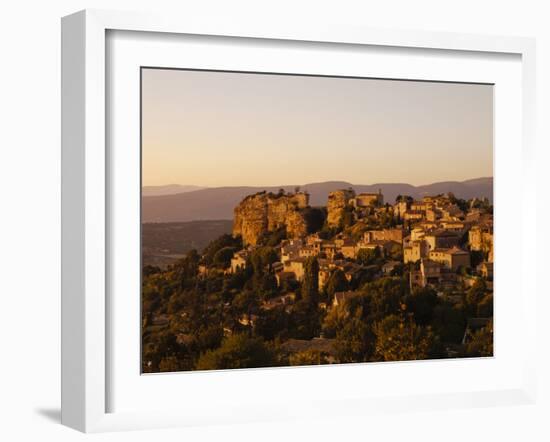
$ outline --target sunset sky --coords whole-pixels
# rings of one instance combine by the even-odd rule
[[[142,185],[189,184],[212,187],[223,186],[274,186],[338,180],[359,184],[398,182],[416,185],[452,180],[462,180],[493,175],[493,86],[481,85],[282,75],[142,69]]]

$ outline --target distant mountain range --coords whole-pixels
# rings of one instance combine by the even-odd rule
[[[393,203],[397,195],[409,195],[416,198],[450,192],[454,193],[456,197],[467,199],[477,197],[481,198],[486,197],[493,201],[493,177],[485,177],[458,182],[454,181],[442,182],[419,186],[402,183],[383,183],[368,185],[357,185],[342,181],[334,181],[301,185],[288,185],[265,187],[250,187],[244,186],[234,187],[201,188],[190,190],[193,186],[179,186],[185,189],[178,192],[159,194],[161,188],[169,188],[170,192],[174,190],[174,186],[155,186],[156,190],[149,187],[143,192],[142,205],[142,222],[180,222],[196,220],[212,220],[233,219],[233,208],[247,195],[261,191],[276,192],[281,188],[288,192],[293,192],[297,186],[310,193],[310,206],[326,206],[329,191],[352,187],[357,193],[382,191],[386,202]]]
[[[171,185],[151,186],[142,186],[142,196],[152,196],[169,195],[194,191],[200,190],[206,188],[202,186],[191,185],[169,184]]]

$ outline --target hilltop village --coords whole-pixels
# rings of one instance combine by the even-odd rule
[[[451,194],[425,196],[419,201],[402,194],[389,204],[380,193],[357,193],[351,188],[331,191],[325,207],[310,207],[308,192],[296,191],[248,195],[234,210],[233,235],[225,235],[214,241],[200,254],[194,251],[166,270],[150,267],[144,269],[143,302],[144,371],[163,371],[417,359],[492,355],[493,277],[493,207],[487,199],[462,200]]]
[[[467,286],[478,276],[491,280],[493,261],[493,218],[488,201],[473,200],[459,208],[458,200],[451,195],[428,196],[417,202],[402,196],[393,206],[385,204],[381,193],[364,193],[356,195],[352,189],[331,192],[328,197],[326,223],[329,229],[308,234],[308,221],[304,211],[308,208],[308,194],[278,195],[257,194],[247,198],[235,209],[234,235],[242,235],[245,248],[235,253],[231,260],[231,273],[246,267],[247,259],[265,235],[283,228],[288,238],[276,245],[279,261],[271,265],[279,285],[286,280],[302,281],[304,274],[304,265],[308,257],[317,257],[319,264],[319,289],[323,288],[335,269],[341,270],[349,283],[363,271],[368,269],[375,275],[389,274],[403,268],[403,264],[418,264],[409,273],[411,288],[431,286],[440,290]]]

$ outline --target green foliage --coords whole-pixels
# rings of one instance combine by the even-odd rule
[[[274,247],[278,245],[283,240],[287,239],[287,232],[285,226],[281,226],[281,227],[273,231],[267,231],[263,233],[258,239],[257,245],[264,246]]]
[[[234,247],[223,247],[217,251],[214,255],[212,260],[212,264],[217,267],[224,269],[229,267],[231,263],[231,260],[234,254],[238,250]]]
[[[303,300],[316,307],[318,302],[319,296],[319,280],[318,282],[319,264],[317,258],[313,257],[306,258],[304,265],[304,276],[301,291],[301,295]]]
[[[323,227],[318,233],[319,237],[322,239],[329,239],[333,237],[342,231],[342,227],[330,226],[325,222],[324,226]]]
[[[466,349],[466,355],[470,357],[488,357],[493,356],[493,321],[491,320],[486,326],[475,332],[471,341],[467,344]]]
[[[332,272],[326,285],[326,292],[331,299],[336,292],[349,290],[349,285],[344,273],[341,269],[337,269]]]
[[[145,265],[142,270],[142,276],[146,278],[154,274],[160,273],[161,269],[159,267],[150,265]]]
[[[367,284],[363,288],[368,297],[369,303],[370,314],[373,321],[378,321],[387,316],[396,314],[401,310],[402,300],[408,293],[408,285],[406,280],[401,278],[394,278],[386,277]]]
[[[486,318],[494,316],[493,315],[493,294],[491,293],[492,294],[488,294],[484,297],[480,301],[477,306],[477,316],[480,317]]]
[[[307,300],[302,299],[294,304],[289,321],[288,337],[299,339],[311,339],[318,335],[321,329],[319,310],[317,306],[312,304]]]
[[[464,335],[466,324],[466,317],[463,308],[460,306],[454,306],[448,302],[443,302],[434,308],[433,317],[434,315],[433,326],[434,330],[440,337],[442,342],[453,344],[460,344]]]
[[[295,353],[289,356],[289,364],[292,366],[321,365],[320,364],[326,363],[326,357],[318,350],[311,349]]]
[[[478,305],[484,297],[486,293],[486,284],[483,279],[479,278],[475,282],[472,286],[466,293],[466,304],[468,312],[470,316],[475,316],[477,313]]]
[[[278,260],[278,255],[274,248],[269,246],[266,246],[257,248],[253,251],[250,258],[255,273],[262,273],[266,270],[264,269],[269,266]]]
[[[358,264],[365,265],[365,266],[374,264],[378,262],[381,256],[381,251],[379,247],[376,247],[372,249],[367,249],[363,248],[359,250],[356,260]]]
[[[262,338],[257,336],[251,337],[245,334],[235,334],[223,340],[221,347],[215,350],[210,350],[202,354],[199,359],[196,366],[198,370],[230,369],[243,368],[266,367],[274,364],[274,356],[270,350],[265,344]]]
[[[471,267],[475,269],[478,265],[482,263],[484,259],[484,255],[482,251],[476,251],[472,250],[471,252],[470,250],[470,255]]]
[[[376,358],[382,361],[395,361],[427,359],[434,347],[435,341],[435,337],[430,327],[423,327],[418,325],[410,318],[405,318],[401,315],[390,315],[374,325],[374,333],[376,337],[375,352]]]
[[[213,264],[214,257],[217,252],[224,248],[230,247],[237,250],[242,248],[242,240],[240,236],[234,237],[229,234],[225,234],[214,240],[204,249],[203,254],[202,260],[204,264],[209,265]]]
[[[261,336],[267,341],[271,341],[277,338],[282,339],[287,339],[289,334],[290,324],[290,315],[286,313],[284,307],[279,307],[269,310],[263,310],[256,321],[254,333]]]
[[[407,309],[407,311],[412,313],[415,321],[419,325],[427,325],[431,323],[433,319],[435,307],[438,305],[439,301],[437,295],[433,289],[425,288],[417,291],[405,297],[405,302]]]
[[[183,288],[189,287],[192,283],[192,279],[196,277],[198,270],[198,268],[200,257],[195,249],[193,249],[183,258],[177,261],[172,267],[174,278],[177,282]]]
[[[325,208],[311,207],[304,209],[303,213],[307,226],[307,230],[308,234],[319,232],[323,228],[326,219],[327,213]]]
[[[372,330],[362,318],[358,314],[345,321],[336,333],[336,339],[335,348],[338,359],[342,362],[362,362],[367,361],[371,358],[374,347],[375,339]]]
[[[405,202],[409,204],[410,204],[414,201],[413,197],[406,195],[404,195],[398,194],[395,201],[397,203],[401,202]]]
[[[343,210],[342,217],[340,220],[339,225],[340,230],[350,227],[355,223],[355,218],[354,209],[351,205],[346,205]]]

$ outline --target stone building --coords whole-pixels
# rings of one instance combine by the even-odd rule
[[[449,268],[454,271],[458,270],[459,267],[470,267],[470,256],[468,252],[457,247],[452,248],[440,249],[435,249],[430,251],[428,255],[429,259],[443,264],[445,267]]]
[[[448,231],[444,230],[435,230],[437,231],[430,232],[424,235],[424,240],[428,245],[429,250],[432,250],[440,248],[451,248],[459,245],[460,235],[455,232]]]
[[[423,219],[425,214],[425,212],[419,211],[407,210],[407,211],[403,213],[402,217],[404,221],[419,221]]]
[[[354,207],[359,208],[367,207],[372,206],[383,206],[384,202],[383,196],[380,188],[378,193],[361,193],[356,196],[352,199],[351,198],[351,203]]]
[[[231,261],[230,268],[232,273],[236,273],[239,269],[243,269],[246,267],[246,263],[247,259],[249,256],[249,252],[246,250],[241,250],[237,252],[236,252],[231,259]]]
[[[469,230],[468,235],[468,239],[470,250],[476,251],[480,251],[488,254],[492,251],[493,247],[493,229],[492,225],[475,225]]]
[[[395,229],[372,230],[368,231],[363,234],[363,242],[368,243],[375,241],[394,241],[398,243],[403,243],[404,232],[402,228],[393,228]]]
[[[427,257],[428,253],[428,248],[426,243],[422,240],[417,240],[411,242],[409,246],[404,247],[403,251],[404,255],[403,254],[405,264],[411,262],[413,263],[423,258]]]
[[[288,240],[284,240],[281,244],[281,261],[284,263],[288,261],[296,258],[300,256],[300,251],[303,246],[303,241],[300,239],[292,239]]]
[[[290,272],[294,274],[297,281],[302,281],[305,271],[305,262],[306,258],[300,257],[293,259],[284,263],[285,267],[284,268],[284,272]]]

